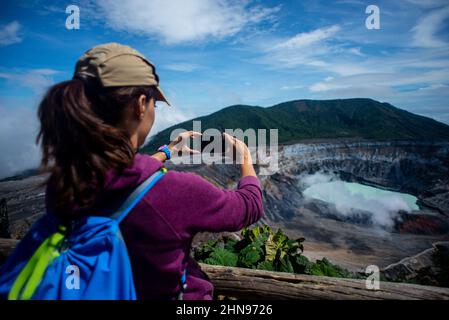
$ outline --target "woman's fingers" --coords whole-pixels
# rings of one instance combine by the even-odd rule
[[[181,142],[184,144],[186,139],[188,139],[192,137],[198,137],[202,135],[201,133],[193,131],[187,131],[180,133],[176,138],[176,139],[172,141],[172,144],[175,145]]]
[[[200,154],[201,152],[197,150],[189,148],[190,147],[184,146],[182,150],[185,153],[196,154]]]
[[[169,145],[173,147],[180,143],[182,140],[183,139],[181,135],[179,135],[172,141],[171,141]]]
[[[193,137],[194,138],[202,136],[203,135],[199,132],[193,131],[186,131],[181,133],[178,135],[184,139]]]
[[[201,152],[197,150],[191,149],[190,148],[190,153],[193,154],[200,154]]]
[[[236,142],[235,137],[232,136],[227,133],[224,132],[223,135],[225,138],[225,139],[229,144],[230,145],[232,146],[236,144]]]
[[[193,137],[198,137],[202,136],[202,133],[194,131],[189,131],[190,136]]]

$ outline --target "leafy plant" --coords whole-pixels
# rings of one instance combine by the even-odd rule
[[[294,265],[294,271],[295,273],[304,274],[311,274],[311,269],[313,265],[306,257],[302,255],[298,255],[297,257],[296,255],[296,262]]]
[[[314,275],[323,276],[336,277],[345,278],[349,278],[354,277],[349,271],[331,263],[328,259],[324,258],[320,260],[317,260],[310,268],[310,274]]]
[[[263,270],[316,275],[339,277],[352,277],[356,276],[344,269],[333,264],[325,258],[314,262],[309,261],[306,257],[302,255],[304,238],[292,240],[279,229],[275,232],[268,225],[263,225],[242,230],[242,238],[239,242],[233,239],[216,240],[208,241],[200,248],[196,250],[194,256],[198,261],[210,264],[218,265],[233,266]]]
[[[201,247],[195,252],[195,257],[198,261],[202,261],[208,258],[213,252],[217,247],[218,243],[219,245],[219,240],[209,240]]]
[[[265,261],[258,263],[258,264],[256,268],[257,269],[269,271],[275,271],[272,263],[271,263],[267,261]]]
[[[237,266],[237,263],[238,257],[236,254],[229,251],[223,248],[216,248],[207,259],[204,260],[205,263],[216,265],[230,266],[233,267]]]
[[[243,249],[239,252],[238,259],[238,265],[244,267],[248,268],[252,268],[254,266],[261,260],[263,253],[260,246],[252,245],[254,244],[249,244]]]

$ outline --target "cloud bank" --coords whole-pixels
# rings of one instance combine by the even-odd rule
[[[38,131],[38,121],[36,113],[33,109],[24,107],[8,108],[0,106],[0,179],[16,174],[24,170],[38,167],[41,154],[39,148],[35,143],[35,139]]]
[[[31,89],[36,96],[42,95],[54,82],[53,76],[59,72],[52,69],[32,69],[27,71],[17,72],[0,72],[0,79],[4,79],[10,82],[12,85],[21,87]]]

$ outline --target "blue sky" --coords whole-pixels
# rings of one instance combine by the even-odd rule
[[[232,104],[243,104],[269,106],[283,101],[306,98],[315,99],[366,97],[389,102],[406,110],[449,123],[449,0],[435,0],[362,1],[356,0],[328,1],[187,0],[138,0],[116,1],[107,0],[59,1],[3,1],[0,16],[0,148],[13,156],[0,159],[5,172],[28,166],[39,158],[37,154],[30,154],[37,125],[35,117],[36,105],[47,87],[56,82],[71,78],[75,62],[82,53],[96,44],[115,41],[133,46],[156,64],[162,87],[173,103],[174,109],[159,108],[154,132],[172,124],[195,116],[207,114]],[[70,3],[80,7],[80,30],[69,30],[64,27],[67,15],[64,10]],[[380,10],[380,30],[368,30],[365,25],[367,5],[376,5]],[[18,133],[16,127],[26,127]]]

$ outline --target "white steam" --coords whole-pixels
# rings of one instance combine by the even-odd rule
[[[338,212],[345,216],[353,216],[362,211],[371,213],[371,219],[375,225],[389,228],[394,225],[394,220],[398,215],[399,211],[409,212],[419,209],[416,204],[416,198],[410,195],[384,190],[355,183],[350,183],[341,181],[334,175],[319,172],[312,175],[303,175],[299,177],[301,185],[304,189],[304,195],[308,198],[318,199],[333,204]]]

